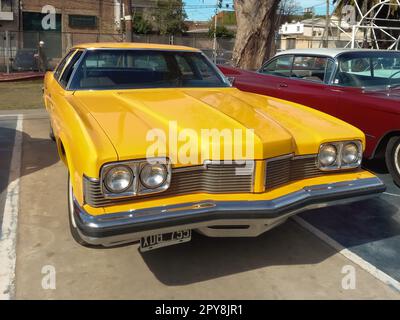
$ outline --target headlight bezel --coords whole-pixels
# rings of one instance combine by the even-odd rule
[[[139,166],[138,177],[139,183],[138,190],[138,194],[146,194],[159,193],[164,191],[168,189],[170,184],[171,178],[171,166],[165,163],[158,162],[154,164],[153,160],[151,163],[147,162],[148,163],[142,163],[140,167]],[[155,188],[149,188],[142,182],[141,175],[143,168],[149,165],[162,165],[166,168],[167,174],[162,184],[159,186]]]
[[[321,167],[327,167],[325,168],[333,167],[336,165],[339,159],[339,151],[337,145],[333,144],[324,144],[320,146],[320,147],[318,155],[318,162]],[[333,148],[335,152],[335,156],[334,160],[331,164],[327,165],[323,164],[321,160],[322,158],[322,153],[325,148],[329,148],[329,147]]]
[[[106,173],[105,173],[103,182],[104,186],[107,190],[107,192],[111,193],[112,194],[123,194],[129,190],[131,188],[134,181],[134,174],[131,168],[125,165],[119,165],[115,166],[112,166],[108,168]],[[120,168],[124,168],[130,175],[129,183],[128,183],[127,187],[118,192],[114,190],[110,186],[107,182],[109,176],[113,170],[117,169]]]
[[[329,142],[321,144],[319,150],[317,160],[317,164],[318,168],[322,171],[334,171],[350,169],[355,169],[360,167],[362,162],[363,148],[363,143],[359,140],[349,140],[347,141]],[[330,145],[335,147],[337,151],[337,155],[336,160],[333,164],[328,166],[324,166],[320,161],[321,152],[323,148]],[[357,147],[357,160],[352,163],[345,163],[343,160],[343,151],[346,146],[352,144]]]
[[[101,191],[105,198],[115,199],[133,197],[150,194],[163,192],[169,188],[171,180],[171,164],[168,158],[153,158],[149,159],[143,159],[127,161],[120,161],[116,162],[108,163],[102,166],[100,173]],[[113,192],[108,189],[105,182],[108,173],[114,168],[118,167],[120,166],[124,166],[128,168],[132,171],[132,182],[129,188],[120,193]],[[149,164],[160,164],[164,165],[167,171],[167,175],[163,182],[159,187],[151,189],[146,188],[141,182],[140,177],[140,173],[143,167]]]
[[[344,144],[343,145],[341,155],[341,160],[342,158],[341,164],[342,162],[342,169],[343,167],[345,168],[348,166],[352,167],[357,166],[357,167],[361,165],[362,159],[362,144],[361,146],[357,144],[354,142],[348,142]],[[348,163],[344,161],[344,152],[346,147],[351,145],[355,145],[357,149],[355,161]]]

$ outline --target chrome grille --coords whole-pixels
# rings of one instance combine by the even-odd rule
[[[301,157],[297,158],[289,157],[281,159],[272,159],[267,161],[266,170],[266,181],[265,185],[267,191],[284,185],[289,183],[308,178],[316,177],[322,175],[326,174],[318,169],[317,164],[317,156],[312,156],[308,157]]]
[[[173,196],[197,193],[208,193],[212,194],[225,193],[247,193],[252,192],[254,166],[245,174],[237,175],[237,169],[243,169],[246,165],[230,164],[208,164],[204,166],[200,166],[172,169],[171,185],[167,191],[161,193],[150,195],[139,196],[121,199],[108,199],[104,197],[101,191],[100,180],[89,179],[85,178],[84,182],[85,202],[94,207],[100,207],[122,202],[134,201],[136,199]]]

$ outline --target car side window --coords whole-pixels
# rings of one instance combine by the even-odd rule
[[[183,80],[191,83],[195,83],[199,80],[205,80],[213,82],[219,80],[217,75],[213,71],[210,65],[208,65],[206,61],[200,58],[195,55],[190,55],[190,60],[187,55],[181,55],[177,54],[175,58],[176,58],[176,62],[180,72]]]
[[[70,62],[65,69],[61,76],[60,81],[59,79],[60,84],[64,87],[66,87],[73,72],[76,67],[77,63],[83,52],[84,51],[80,50],[76,52],[76,53],[72,58]]]
[[[270,62],[265,65],[259,72],[263,74],[267,74],[272,75],[284,77],[290,77],[293,61],[294,56],[292,55],[284,55],[276,58]]]
[[[76,50],[71,50],[61,61],[58,65],[54,73],[54,78],[58,80],[59,79],[62,72],[65,66],[69,59]]]
[[[310,56],[295,56],[294,60],[291,77],[297,78],[305,80],[323,83],[325,78],[325,74],[327,66],[328,61],[328,57]]]

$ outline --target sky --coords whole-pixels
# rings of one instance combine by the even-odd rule
[[[213,16],[215,11],[215,7],[217,0],[184,0],[185,5],[185,9],[188,16],[188,20],[205,21],[209,20]],[[326,0],[297,0],[297,2],[301,7],[305,8],[309,7],[314,6],[316,14],[325,14],[326,8]],[[223,8],[226,9],[226,5],[229,5],[229,8],[232,8],[233,0],[223,0]]]

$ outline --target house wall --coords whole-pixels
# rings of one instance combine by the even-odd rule
[[[118,2],[112,2],[109,0],[87,1],[71,0],[67,1],[61,0],[31,0],[23,2],[22,11],[25,12],[42,12],[42,8],[47,5],[55,7],[57,13],[62,14],[62,21],[61,32],[96,33],[115,33],[117,30],[117,25],[115,19],[115,7]],[[82,27],[71,27],[69,23],[69,15],[88,15],[97,17],[97,27],[92,27],[88,28]]]
[[[8,0],[6,4],[9,5],[10,3],[12,7],[12,11],[1,11],[1,8],[4,6],[5,9],[5,5],[1,6],[1,2],[3,2],[7,1],[5,0],[0,0],[0,33],[2,31],[14,31],[18,30],[19,17],[18,2],[17,0]],[[12,18],[12,20],[10,20],[10,15]]]

